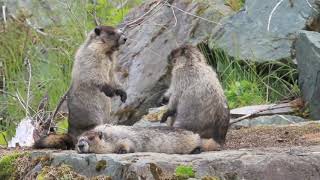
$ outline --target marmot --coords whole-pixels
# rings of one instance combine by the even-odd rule
[[[111,107],[111,102],[110,97],[117,95],[121,97],[121,101],[125,102],[127,97],[126,92],[122,89],[115,76],[114,72],[114,68],[116,61],[116,53],[119,48],[119,46],[125,43],[126,39],[120,31],[110,26],[98,26],[89,33],[87,38],[77,51],[75,56],[75,60],[73,66],[71,81],[71,85],[67,93],[67,103],[69,112],[68,123],[69,121],[68,132],[68,136],[72,137],[74,145],[75,144],[79,135],[86,131],[95,127],[95,126],[107,123],[112,123],[110,115]],[[52,141],[41,139],[35,144],[35,148],[60,147],[60,145],[56,143],[61,141],[56,140]],[[61,138],[61,136],[57,136],[57,138]],[[54,139],[52,136],[50,139]]]
[[[76,148],[79,153],[96,153],[100,154],[105,153],[116,153],[121,154],[139,152],[153,152],[173,154],[196,154],[202,151],[207,151],[211,147],[216,145],[211,142],[206,140],[202,141],[199,135],[190,131],[168,127],[161,126],[157,127],[144,127],[122,126],[102,125],[83,133],[79,138]]]
[[[203,138],[212,138],[222,146],[224,143],[230,120],[229,115],[229,110],[225,96],[221,85],[214,70],[207,64],[204,56],[197,48],[190,45],[185,45],[172,51],[168,57],[169,64],[173,64],[171,83],[165,95],[165,97],[169,98],[168,106],[168,110],[162,117],[161,122],[165,122],[169,116],[172,120],[170,125],[174,127],[189,130],[199,134]]]

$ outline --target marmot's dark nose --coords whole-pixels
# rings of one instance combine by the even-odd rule
[[[78,144],[78,148],[81,149],[85,148],[84,147],[84,144]]]
[[[124,40],[125,43],[127,40],[127,38],[122,39]]]

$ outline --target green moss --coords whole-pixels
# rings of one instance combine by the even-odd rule
[[[195,170],[194,172],[193,167],[189,166],[179,165],[181,166],[176,167],[175,174],[176,178],[179,179],[183,179],[194,178],[195,176]]]
[[[18,158],[26,154],[27,153],[13,153],[2,157],[0,160],[0,179],[4,180],[8,179],[14,174],[16,169],[15,165],[16,165],[15,163]]]
[[[101,160],[97,162],[96,167],[96,171],[98,171],[98,172],[105,169],[107,167],[107,163],[106,160]]]

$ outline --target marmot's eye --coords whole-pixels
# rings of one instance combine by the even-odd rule
[[[91,141],[94,140],[95,136],[90,136],[87,138]]]

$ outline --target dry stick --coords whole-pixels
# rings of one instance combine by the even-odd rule
[[[312,8],[314,11],[319,12],[316,8],[313,7],[309,1],[310,0],[305,0],[310,8]]]
[[[52,125],[52,123],[54,120],[54,119],[58,112],[61,106],[66,99],[70,90],[70,87],[65,94],[61,97],[59,102],[52,116],[49,121],[49,125],[48,134],[50,133],[50,129]]]
[[[173,7],[170,7],[172,11],[175,21],[175,23],[173,27],[175,27],[176,26],[178,21]]]
[[[134,20],[127,23],[126,23],[125,27],[129,26],[129,27],[134,24],[141,20],[142,19],[151,12],[158,6],[160,5],[162,1],[160,0],[159,1],[153,8],[149,9],[149,11],[148,11],[138,18]]]
[[[4,24],[4,26],[5,28],[7,23],[6,12],[6,6],[2,6],[2,12]]]
[[[99,20],[98,21],[97,12],[96,5],[97,7],[97,2],[98,1],[94,0],[94,22],[96,26],[97,26],[101,24]]]
[[[291,105],[279,107],[274,107],[280,104],[275,104],[267,108],[255,111],[255,112],[245,115],[235,119],[235,120],[229,123],[229,125],[231,125],[235,123],[239,122],[259,113],[270,110],[279,109],[283,108],[292,107]]]
[[[271,30],[270,29],[270,25],[272,17],[275,11],[284,0],[280,0],[275,6],[272,10],[269,16],[267,28],[267,31]]]
[[[177,7],[177,6],[172,5],[168,3],[165,4],[168,6],[174,8],[184,13],[189,15],[200,19],[205,21],[219,25],[220,25],[222,24],[214,21],[212,21],[210,20],[205,18],[191,13],[182,9]]]
[[[28,79],[27,94],[26,101],[26,117],[29,117],[29,112],[28,107],[29,109],[30,94],[31,81],[32,75],[32,71],[30,62],[28,58],[26,58],[27,63],[28,67],[29,76]]]

